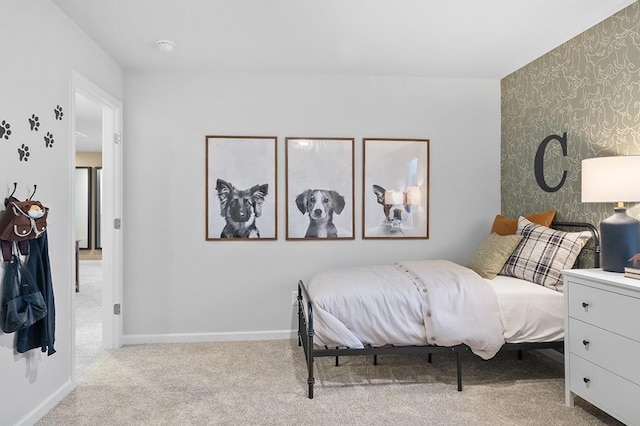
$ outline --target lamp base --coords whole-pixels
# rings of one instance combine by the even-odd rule
[[[604,271],[617,272],[623,273],[625,267],[631,266],[631,262],[628,261],[632,256],[640,252],[640,222],[634,218],[627,215],[625,208],[618,207],[614,209],[614,215],[602,221],[600,225],[601,231],[601,266]]]

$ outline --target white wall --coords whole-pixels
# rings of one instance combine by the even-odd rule
[[[349,76],[170,74],[130,72],[125,80],[125,274],[123,308],[125,341],[133,342],[236,338],[285,337],[294,326],[290,297],[297,281],[327,267],[396,261],[401,259],[444,258],[465,262],[488,231],[493,216],[499,211],[499,82],[490,80],[458,80]],[[71,191],[72,151],[70,129],[70,76],[73,68],[116,98],[123,98],[122,69],[47,0],[0,0],[3,23],[0,27],[0,40],[5,40],[0,65],[0,119],[11,124],[12,135],[0,141],[0,187],[7,196],[15,180],[19,185],[17,196],[26,198],[34,183],[39,184],[37,198],[51,208],[49,237],[56,306],[56,354],[50,357],[35,350],[23,356],[13,351],[13,335],[0,335],[0,411],[3,423],[31,423],[71,389],[72,330],[73,308]],[[278,135],[278,241],[265,242],[205,242],[205,138],[206,134],[231,135]],[[285,242],[284,140],[286,136],[356,137],[355,196],[355,240]],[[362,137],[431,138],[430,239],[422,241],[361,241]],[[40,116],[40,131],[30,132],[27,119],[34,113]],[[54,106],[61,105],[66,116],[61,122],[51,118]],[[30,147],[29,161],[20,161],[17,151],[24,144]],[[47,149],[42,139],[47,132],[54,133],[55,145]]]
[[[70,133],[71,103],[70,82],[72,68],[117,98],[122,98],[122,72],[119,66],[47,0],[0,0],[0,37],[2,47],[0,55],[0,122],[10,123],[12,132],[9,138],[0,140],[0,201],[10,194],[14,182],[18,183],[17,197],[24,199],[29,196],[34,184],[38,185],[35,198],[50,208],[49,223],[49,248],[56,305],[56,353],[49,357],[38,349],[24,354],[14,352],[14,334],[0,334],[0,424],[33,423],[72,388],[72,317],[73,281],[72,277],[71,176],[73,154]],[[35,113],[41,124],[38,131],[31,131],[28,120]],[[29,147],[28,161],[20,161],[18,151],[23,144]],[[47,132],[53,133],[54,144],[48,149],[43,139]],[[54,109],[59,104],[63,110],[63,120],[55,120]]]
[[[291,75],[188,73],[158,73],[138,71],[125,73],[124,137],[125,199],[123,224],[125,253],[123,303],[124,341],[131,343],[204,339],[285,337],[294,326],[290,296],[299,279],[306,280],[315,272],[329,267],[398,261],[403,259],[444,258],[466,263],[481,239],[487,236],[493,219],[500,209],[500,92],[498,80],[436,79],[317,75]],[[278,136],[278,240],[257,242],[225,241],[205,241],[205,135]],[[284,137],[356,137],[355,168],[355,241],[285,241],[285,178]],[[431,142],[430,240],[398,241],[362,240],[362,137],[430,138]]]

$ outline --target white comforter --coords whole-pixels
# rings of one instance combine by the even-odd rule
[[[326,271],[316,275],[309,281],[308,290],[313,303],[314,315],[315,343],[332,347],[361,348],[365,345],[382,346],[387,344],[400,345],[426,345],[453,346],[463,343],[468,345],[474,353],[485,359],[492,358],[504,343],[502,324],[497,300],[490,284],[470,269],[445,260],[405,261],[394,265],[383,265],[343,268]]]

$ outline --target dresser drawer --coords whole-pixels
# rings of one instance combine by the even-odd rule
[[[640,386],[634,384],[573,354],[570,354],[570,390],[576,394],[622,421],[630,425],[640,425]]]
[[[637,318],[640,311],[640,299],[584,285],[569,281],[569,288],[567,301],[569,317],[575,318],[585,322],[625,336],[640,342],[640,327],[637,321],[632,321],[631,318]]]
[[[572,318],[569,318],[569,338],[570,352],[640,385],[640,342],[635,341]]]

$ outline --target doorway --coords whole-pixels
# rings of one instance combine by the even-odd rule
[[[114,227],[115,220],[121,218],[122,195],[122,157],[121,140],[122,104],[78,73],[72,72],[72,150],[74,170],[73,185],[74,192],[72,209],[76,220],[72,245],[76,247],[75,261],[77,282],[76,302],[86,303],[81,309],[77,304],[74,313],[72,336],[76,350],[73,357],[74,380],[87,369],[87,365],[107,350],[120,347],[122,338],[122,323],[120,313],[122,286],[122,231]],[[79,345],[97,345],[97,348],[79,349]],[[87,281],[83,294],[83,279]]]
[[[87,98],[77,91],[74,96],[75,148],[74,218],[76,275],[75,280],[75,338],[76,376],[81,377],[95,364],[107,354],[103,340],[103,315],[104,309],[102,292],[110,290],[104,287],[100,220],[103,202],[101,202],[102,170],[102,129],[103,125],[102,114],[102,104]]]

